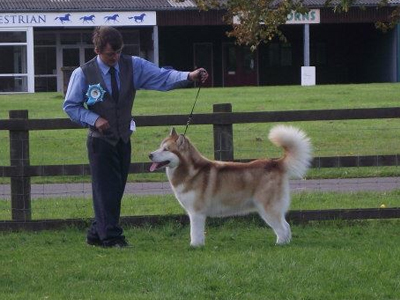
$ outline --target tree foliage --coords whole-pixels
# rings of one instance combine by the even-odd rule
[[[226,12],[224,19],[225,23],[232,26],[232,30],[227,32],[227,36],[235,38],[237,44],[249,46],[253,51],[262,43],[267,43],[276,37],[283,41],[287,41],[280,28],[286,22],[288,14],[294,11],[301,13],[309,11],[303,4],[303,0],[195,0],[196,3],[200,10],[219,9],[224,9]],[[334,12],[339,13],[347,13],[356,1],[354,0],[326,0],[325,7],[331,7]],[[375,26],[383,31],[386,31],[394,27],[400,20],[400,7],[397,7],[392,13],[387,22],[377,22]],[[387,6],[389,0],[381,0],[379,6]]]
[[[254,51],[262,42],[266,43],[276,37],[278,37],[285,42],[285,37],[279,27],[286,22],[287,16],[292,10],[304,12],[308,10],[303,6],[301,1],[285,0],[278,1],[274,0],[229,0],[225,1],[211,0],[197,0],[196,2],[200,9],[205,10],[218,8],[226,10],[224,17],[225,23],[232,26],[232,30],[227,32],[227,36],[235,38],[236,42],[241,45],[245,45],[251,47]]]

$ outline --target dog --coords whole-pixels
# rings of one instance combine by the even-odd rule
[[[276,245],[288,244],[291,240],[291,231],[290,226],[285,219],[290,203],[289,178],[293,177],[302,178],[310,166],[312,158],[312,148],[310,140],[303,131],[290,126],[278,125],[269,130],[269,141],[285,150],[282,158],[256,160],[246,163],[217,161],[209,160],[200,153],[185,135],[178,135],[173,127],[169,135],[164,139],[158,149],[150,153],[149,157],[152,162],[150,172],[166,167],[166,173],[175,196],[190,218],[190,245],[194,247],[203,246],[205,242],[205,222],[207,217],[221,217],[245,214],[256,211],[267,224],[272,228],[276,235]]]

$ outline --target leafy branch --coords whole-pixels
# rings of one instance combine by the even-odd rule
[[[224,18],[225,23],[232,26],[232,30],[227,32],[227,36],[235,38],[236,44],[248,46],[254,51],[262,43],[267,43],[276,37],[285,42],[286,38],[280,28],[287,20],[287,16],[293,11],[303,14],[310,10],[303,5],[303,0],[201,0],[194,0],[200,10],[206,11],[212,9],[222,9],[226,11]],[[375,24],[377,28],[385,32],[395,27],[400,22],[400,7],[396,7],[386,21],[380,21]],[[325,7],[332,7],[333,11],[337,13],[348,13],[350,9],[355,4],[356,0],[326,0]],[[389,5],[389,0],[381,0],[378,5],[378,9]],[[185,0],[174,0],[183,2]]]

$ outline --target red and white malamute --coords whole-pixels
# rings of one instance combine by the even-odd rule
[[[245,214],[256,211],[262,218],[274,231],[277,237],[276,244],[288,244],[291,239],[291,229],[285,219],[290,203],[289,178],[294,177],[303,177],[310,165],[312,158],[310,141],[304,132],[294,127],[279,125],[272,128],[269,134],[270,141],[285,150],[283,156],[277,159],[261,159],[246,163],[214,161],[204,157],[184,135],[178,135],[173,128],[169,136],[163,140],[159,148],[149,155],[152,163],[150,171],[165,167],[168,178],[177,199],[187,213],[190,219],[191,246],[202,246],[205,242],[205,222],[207,217],[220,217]]]

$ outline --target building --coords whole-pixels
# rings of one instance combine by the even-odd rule
[[[374,27],[377,20],[386,20],[400,0],[390,1],[390,6],[378,7],[379,0],[357,0],[348,13],[334,13],[332,7],[325,7],[323,0],[304,0],[305,4],[312,9],[313,14],[305,17],[288,16],[288,23],[282,27],[289,43],[273,41],[253,52],[245,47],[239,47],[225,34],[230,28],[222,22],[223,11],[213,10],[205,12],[199,11],[192,0],[176,2],[172,0],[140,0],[136,1],[122,0],[89,1],[69,0],[0,0],[0,93],[55,91],[62,92],[69,72],[94,56],[91,40],[91,34],[94,26],[109,25],[118,27],[124,36],[126,54],[138,55],[152,61],[158,65],[188,70],[201,66],[207,68],[210,74],[208,86],[271,85],[301,84],[301,66],[312,66],[316,68],[315,78],[317,84],[381,82],[398,82],[400,77],[399,58],[399,26],[385,34]]]

